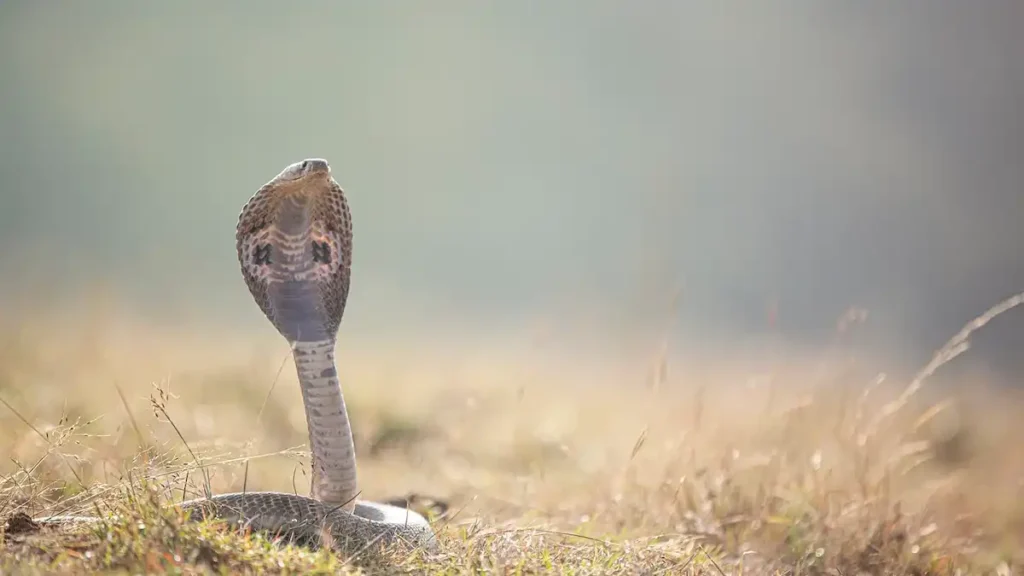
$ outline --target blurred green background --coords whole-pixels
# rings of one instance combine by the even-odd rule
[[[684,287],[675,325],[682,338],[724,348],[771,334],[791,343],[829,343],[836,319],[850,305],[872,312],[859,343],[918,364],[970,317],[1024,286],[1024,228],[1024,37],[1018,35],[1024,4],[1014,0],[684,2],[680,1],[354,2],[43,2],[0,1],[0,276],[5,295],[66,296],[100,281],[149,314],[186,311],[220,322],[266,326],[239,279],[232,232],[239,209],[253,192],[286,165],[306,157],[325,157],[350,198],[355,220],[355,273],[344,330],[410,333],[444,325],[472,331],[513,330],[543,317],[553,324],[613,337],[652,330],[665,322],[668,292]],[[1005,364],[1017,357],[1023,329],[1019,315],[1003,321],[980,351]],[[765,316],[773,302],[779,309],[774,327]]]

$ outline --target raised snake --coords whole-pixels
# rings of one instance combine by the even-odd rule
[[[251,492],[222,494],[177,504],[193,519],[211,516],[275,534],[315,547],[326,545],[339,552],[357,553],[401,542],[433,552],[438,549],[436,537],[426,518],[410,509],[357,499],[357,477],[353,438],[334,358],[336,338],[349,292],[352,251],[352,218],[343,190],[331,175],[329,163],[322,159],[308,159],[290,165],[255,192],[242,209],[236,228],[236,249],[244,281],[260,309],[291,345],[306,414],[312,457],[311,496],[277,492]],[[57,524],[99,520],[90,516],[52,516],[35,519],[38,524]]]

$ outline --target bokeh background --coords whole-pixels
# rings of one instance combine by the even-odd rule
[[[0,1],[0,286],[8,309],[53,298],[72,305],[98,290],[144,318],[210,323],[273,334],[239,279],[232,232],[241,205],[285,165],[306,157],[325,157],[349,196],[355,220],[354,280],[342,338],[466,338],[545,331],[557,342],[600,346],[602,350],[642,349],[671,330],[676,348],[714,352],[834,345],[837,319],[852,306],[870,313],[850,343],[894,369],[914,369],[971,317],[1024,286],[1024,38],[1018,34],[1024,7],[1018,0],[869,2],[802,0],[747,2],[429,2],[36,2]],[[1024,331],[1022,314],[1010,313],[979,338],[968,360],[1013,379]]]

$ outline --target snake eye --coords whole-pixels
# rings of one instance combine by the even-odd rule
[[[301,162],[300,167],[300,172],[305,172],[307,169],[309,165],[309,160],[305,160]]]

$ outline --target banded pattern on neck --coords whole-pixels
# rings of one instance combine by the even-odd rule
[[[335,364],[335,341],[331,339],[318,342],[296,342],[293,346],[293,356],[296,366],[306,414],[311,451],[314,455],[312,473],[311,497],[350,510],[354,508],[357,491],[357,475],[354,444],[348,415]]]

